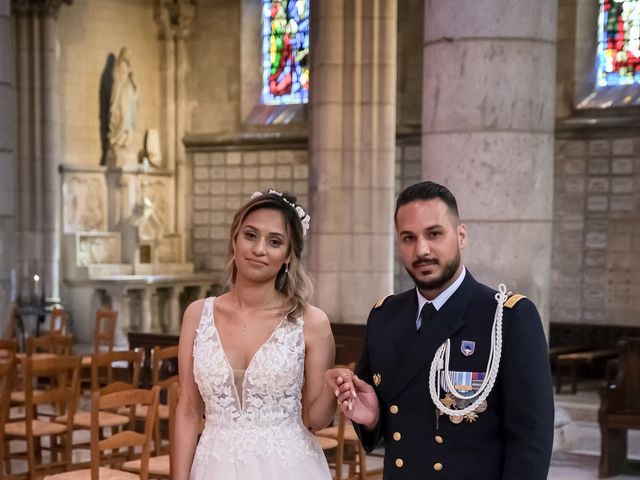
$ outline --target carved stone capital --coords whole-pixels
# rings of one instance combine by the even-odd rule
[[[185,38],[190,34],[192,21],[195,15],[196,7],[196,0],[156,0],[154,18],[159,28],[159,37],[165,39],[173,38],[180,39]]]
[[[15,15],[34,15],[51,17],[56,18],[60,8],[64,4],[71,5],[74,0],[12,0],[12,8]]]

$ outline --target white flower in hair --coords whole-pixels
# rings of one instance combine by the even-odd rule
[[[303,236],[306,236],[306,234],[309,228],[310,224],[310,217],[311,216],[307,215],[305,217],[301,219],[301,222],[303,230]]]
[[[266,194],[273,194],[281,197],[282,201],[293,208],[301,222],[303,232],[303,236],[305,236],[309,228],[310,221],[310,217],[300,205],[295,204],[286,198],[283,193],[278,191],[274,189],[269,189]],[[251,200],[265,194],[260,191],[256,191],[251,196]]]

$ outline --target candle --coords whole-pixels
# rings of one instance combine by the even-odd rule
[[[35,274],[33,277],[33,295],[32,300],[34,303],[38,301],[39,295],[39,285],[40,279],[39,275]]]

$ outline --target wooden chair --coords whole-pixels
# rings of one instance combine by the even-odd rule
[[[71,468],[71,439],[72,425],[70,420],[65,424],[44,420],[39,413],[40,407],[46,406],[59,414],[68,414],[68,418],[72,418],[75,406],[78,386],[79,357],[67,356],[59,356],[54,363],[50,359],[25,358],[21,360],[23,367],[25,383],[25,419],[16,421],[10,421],[4,425],[5,458],[7,473],[11,475],[10,458],[22,458],[24,454],[12,454],[7,446],[10,440],[21,440],[27,443],[26,458],[28,466],[27,478],[36,479],[41,475],[58,469],[65,470]],[[46,437],[49,439],[50,461],[45,463],[41,454],[42,445],[41,440]],[[47,376],[49,380],[46,389],[36,391],[33,386],[36,380]]]
[[[160,387],[162,391],[167,391],[171,385],[178,382],[179,378],[177,367],[178,355],[178,346],[162,347],[157,346],[152,349],[151,356],[152,362],[152,385]],[[159,456],[162,452],[162,443],[161,429],[163,423],[167,424],[167,429],[170,415],[168,404],[159,403],[159,406],[156,426],[154,430],[154,454]],[[147,415],[143,408],[135,414],[140,418],[144,418]]]
[[[604,387],[600,390],[601,403],[598,415],[598,420],[601,433],[601,451],[599,467],[599,478],[605,478],[623,473],[639,473],[640,462],[632,462],[627,459],[628,430],[640,430],[640,338],[624,339],[619,344],[619,368],[615,384]]]
[[[8,422],[10,403],[10,393],[12,388],[13,372],[15,364],[15,351],[10,351],[0,359],[0,425],[4,426]],[[4,478],[8,473],[5,468],[5,451],[4,428],[0,428],[0,478]]]
[[[26,356],[32,356],[42,354],[41,358],[52,358],[56,356],[67,356],[71,355],[73,340],[73,336],[70,334],[66,334],[58,332],[52,332],[36,337],[29,337],[27,343]]]
[[[49,333],[55,333],[66,334],[68,331],[68,315],[64,308],[60,306],[54,306],[50,314],[49,319],[49,327],[47,331]]]
[[[179,386],[177,382],[173,382],[168,388],[168,392],[169,414],[168,418],[169,428],[169,454],[157,455],[149,458],[149,475],[154,478],[167,479],[173,478],[173,474],[171,457],[171,453],[175,444],[175,412],[179,395]],[[141,469],[141,459],[125,462],[122,466],[123,470],[134,473],[140,473]]]
[[[45,480],[98,480],[102,479],[117,480],[149,480],[149,468],[150,448],[160,391],[159,387],[155,387],[150,390],[137,389],[133,390],[126,390],[105,394],[98,392],[92,393],[91,424],[91,465],[89,469],[78,470],[45,477]],[[107,438],[101,438],[99,421],[100,413],[118,410],[124,407],[128,409],[129,415],[128,429],[119,432]],[[134,447],[141,447],[139,475],[119,470],[121,449],[126,449],[129,457],[134,456]],[[142,406],[147,407],[148,415],[145,420],[144,433],[135,432],[135,410]],[[102,453],[109,450],[113,452],[111,456],[106,456]],[[108,464],[109,468],[103,466]]]
[[[137,389],[139,385],[140,371],[143,353],[140,349],[133,351],[116,351],[93,354],[91,366],[91,387],[93,393],[97,392],[103,395],[114,392]],[[99,430],[110,429],[113,434],[121,427],[129,423],[129,418],[126,412],[106,411],[100,411],[98,420]],[[92,425],[91,411],[75,411],[71,421],[74,430],[90,430]],[[127,365],[126,369],[129,374],[129,378],[115,380],[118,375],[114,375],[114,363]],[[90,444],[86,443],[74,443],[72,448],[89,448]],[[56,418],[57,422],[67,423],[68,419],[64,415]],[[125,370],[123,367],[116,370]],[[106,375],[101,373],[106,370]]]
[[[93,354],[91,364],[91,388],[92,392],[97,391],[104,387],[109,386],[113,392],[119,385],[125,388],[139,388],[141,366],[143,359],[143,350],[137,350],[116,351]],[[121,367],[126,364],[126,368]],[[128,377],[123,380],[123,376]]]
[[[112,352],[115,344],[115,334],[118,315],[116,311],[104,309],[98,309],[96,313],[93,340],[93,354],[108,352]],[[92,355],[86,355],[82,357],[80,380],[81,385],[90,385],[91,377],[91,365]]]
[[[14,357],[16,353],[18,346],[15,340],[4,339],[6,340],[0,340],[0,362],[5,358]]]
[[[18,308],[17,304],[12,304],[10,311],[9,320],[7,325],[7,329],[6,329],[4,338],[10,340],[15,339],[17,334],[18,325]]]

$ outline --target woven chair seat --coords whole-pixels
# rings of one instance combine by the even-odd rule
[[[111,427],[125,425],[129,423],[129,418],[126,416],[114,413],[100,411],[98,418],[100,427]],[[82,428],[90,429],[91,425],[91,412],[79,412],[74,414],[73,421],[74,426]],[[66,423],[68,417],[64,416],[60,416],[55,419],[56,422]]]
[[[32,421],[33,435],[36,436],[44,436],[61,434],[67,431],[67,426],[59,423],[37,420]],[[22,421],[12,422],[5,424],[4,429],[5,434],[22,437],[26,437],[27,433],[26,428],[26,422]]]
[[[10,397],[12,403],[25,403],[25,391],[23,390],[13,390]],[[34,388],[33,393],[33,399],[37,399],[38,395],[42,394],[45,390],[35,390]]]
[[[345,441],[350,442],[355,442],[359,441],[356,433],[354,427],[349,423],[345,426],[344,433],[344,437]],[[338,427],[334,426],[319,430],[315,434],[320,437],[337,438],[338,434]]]
[[[169,406],[161,403],[158,407],[158,418],[165,420],[169,420]],[[147,406],[137,406],[136,411],[136,418],[146,418],[148,410]]]
[[[156,475],[163,476],[169,476],[170,472],[170,459],[169,455],[162,455],[149,458],[149,475],[152,476]],[[141,460],[136,460],[128,461],[122,464],[122,469],[127,471],[136,473],[140,471],[140,466]]]
[[[102,467],[99,467],[99,476],[100,480],[139,480],[140,477],[136,474],[126,472]],[[91,469],[84,469],[82,470],[76,470],[53,475],[45,476],[44,480],[91,480]]]
[[[327,450],[335,448],[339,445],[337,439],[331,438],[327,436],[323,436],[315,435],[315,439],[317,443],[318,443],[322,450]]]
[[[59,355],[54,353],[40,352],[36,352],[30,355],[30,356],[22,352],[18,352],[20,353],[16,353],[16,359],[20,360],[29,357],[38,360],[51,360],[56,359]]]

